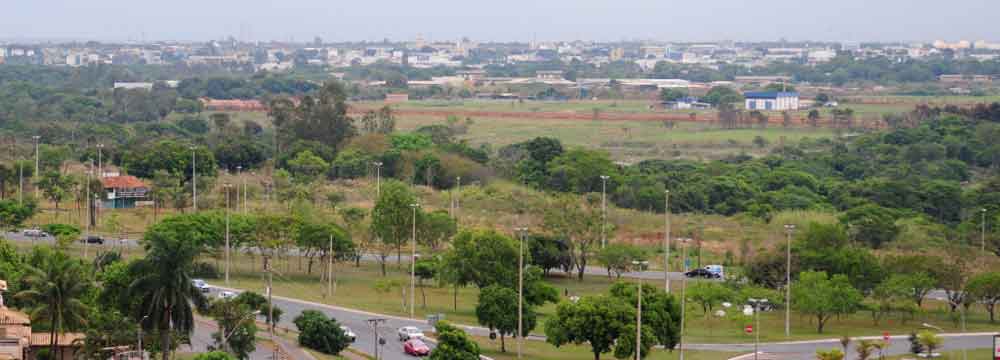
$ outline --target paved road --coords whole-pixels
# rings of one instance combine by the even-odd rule
[[[430,336],[432,332],[432,327],[422,320],[414,320],[359,311],[275,296],[273,303],[284,311],[278,326],[296,330],[292,320],[303,311],[308,309],[320,311],[334,318],[343,325],[347,326],[357,334],[357,340],[351,347],[366,354],[374,355],[375,336],[373,327],[369,326],[368,319],[379,318],[387,320],[379,326],[378,335],[385,340],[385,345],[379,347],[380,358],[387,360],[408,360],[414,358],[403,353],[403,343],[399,341],[396,332],[399,327],[408,326],[416,326]],[[209,296],[217,296],[219,288],[213,286]],[[426,342],[433,350],[434,344],[430,340]],[[230,289],[238,292],[238,289]]]

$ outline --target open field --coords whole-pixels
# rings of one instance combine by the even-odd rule
[[[977,360],[980,359],[991,359],[992,353],[992,349],[987,348],[985,349],[976,349],[967,351],[967,359]],[[934,359],[940,360],[963,360],[963,351],[950,351],[948,352],[942,352],[940,357]],[[918,359],[917,357],[911,354],[911,355],[888,356],[886,359],[891,360]]]
[[[335,267],[337,289],[332,298],[325,297],[326,284],[318,279],[323,266],[317,264],[312,275],[306,275],[304,270],[299,270],[298,259],[279,259],[275,264],[275,270],[281,274],[275,277],[274,290],[276,295],[400,316],[408,316],[408,308],[404,306],[404,292],[409,283],[406,261],[400,268],[395,265],[395,258],[390,258],[389,276],[382,278],[375,263],[362,262],[361,268],[349,264],[340,264]],[[847,317],[831,320],[822,334],[817,333],[812,317],[793,314],[791,339],[785,339],[783,332],[784,313],[780,311],[762,313],[759,328],[762,341],[802,340],[836,338],[843,335],[858,336],[875,336],[887,331],[896,334],[905,334],[920,327],[925,322],[938,326],[949,332],[956,332],[959,328],[956,318],[949,313],[944,303],[927,300],[922,313],[890,316],[879,325],[874,325],[869,313],[863,311]],[[429,314],[444,314],[446,319],[462,324],[476,325],[474,310],[479,291],[473,287],[459,288],[455,310],[453,289],[449,287],[438,287],[431,281],[416,293],[416,317],[421,320]],[[689,302],[687,308],[687,341],[693,343],[748,343],[754,341],[751,336],[744,333],[743,327],[752,322],[750,318],[731,310],[724,318],[706,316],[698,305]],[[583,282],[557,274],[545,280],[558,289],[561,297],[605,294],[607,290],[616,280],[601,276],[586,276]],[[258,258],[255,262],[240,256],[230,286],[262,292],[264,282]],[[968,316],[968,331],[991,331],[996,329],[996,324],[988,324],[987,315],[981,307],[974,307]],[[555,304],[548,304],[538,309],[540,322],[534,333],[543,335],[545,319],[555,313]],[[395,284],[389,292],[381,293],[374,288],[378,282]],[[671,284],[673,293],[679,293],[682,283],[674,280]],[[424,293],[427,300],[427,308],[422,307]],[[215,279],[209,283],[221,284],[221,280]]]
[[[568,344],[557,348],[545,342],[537,341],[525,341],[522,350],[524,358],[528,359],[551,360],[570,360],[589,359],[593,358],[588,344],[576,345]],[[483,355],[499,360],[517,359],[516,352],[516,339],[506,339],[507,352],[501,353],[499,340],[492,340],[480,337],[472,337],[479,344]],[[685,350],[685,359],[694,360],[725,360],[740,354],[738,353]],[[679,358],[679,352],[659,349],[651,352],[645,359],[656,360],[673,360]],[[609,359],[614,358],[611,353],[602,354],[602,359]]]

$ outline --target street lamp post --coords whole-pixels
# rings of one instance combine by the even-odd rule
[[[96,145],[96,146],[98,150],[98,179],[103,178],[103,167],[102,156],[104,145],[105,144],[100,143]]]
[[[237,178],[235,184],[236,189],[235,202],[237,211],[238,211],[241,203],[240,198],[240,193],[241,189],[240,180],[242,177],[242,166],[237,166]]]
[[[601,248],[603,249],[606,245],[606,230],[607,218],[606,195],[606,184],[609,176],[605,175],[601,175],[600,178],[602,182],[602,216],[601,239]]]
[[[149,316],[150,315],[145,315],[139,322],[138,326],[137,339],[137,344],[138,348],[137,349],[139,353],[140,359],[145,359],[144,352],[142,344],[142,324]]]
[[[367,320],[369,324],[373,329],[374,337],[374,344],[373,342],[375,360],[380,360],[379,353],[379,347],[384,340],[380,340],[378,332],[379,324],[386,322],[386,319],[380,318],[373,318]]]
[[[987,210],[983,207],[981,210],[982,221],[981,219],[981,252],[985,253],[986,249],[985,250],[985,246],[986,240],[985,242],[986,224],[986,214]]]
[[[257,316],[262,312],[259,309],[248,314],[235,323],[233,329],[230,330],[228,334],[223,337],[222,343],[226,350],[226,352],[232,352],[228,343],[228,339],[235,334],[241,324],[251,318]]]
[[[456,179],[457,192],[456,196],[454,200],[454,212],[453,216],[456,220],[456,222],[458,218],[458,214],[460,207],[460,201],[462,192],[461,191],[461,176],[457,176]]]
[[[242,178],[243,188],[243,214],[246,215],[248,210],[248,183],[246,177]],[[250,175],[251,177],[255,176],[255,173],[251,170]]]
[[[421,206],[416,203],[412,203],[410,206],[412,210],[412,226],[411,249],[411,267],[410,302],[409,306],[410,314],[410,318],[414,318],[415,286],[415,272],[416,250],[416,233],[417,209]]]
[[[528,228],[524,227],[514,228],[518,235],[519,241],[518,272],[518,315],[517,350],[518,359],[522,357],[523,319],[523,271],[524,267],[523,263],[524,245],[525,238],[527,234]]]
[[[669,263],[670,265],[670,233],[671,229],[669,200],[670,192],[669,190],[665,190],[665,223],[664,246],[664,278],[665,292],[669,294],[670,290]]]
[[[791,236],[795,228],[795,224],[786,224],[784,226],[786,234],[786,289],[785,306],[786,310],[785,315],[785,334],[786,338],[790,337],[790,319],[791,297],[790,293],[791,285],[790,273],[791,263]]]
[[[683,343],[684,339],[685,327],[686,290],[687,276],[685,275],[682,281],[681,298],[681,314],[680,335],[678,344],[679,346],[679,359],[684,360],[684,348]],[[679,238],[678,240],[682,245],[683,272],[686,273],[688,268],[687,259],[687,243],[692,239],[688,238]]]
[[[195,212],[198,210],[197,201],[197,189],[196,156],[196,146],[190,146],[189,148],[192,152],[192,166],[191,170],[192,174],[192,196],[193,194],[192,201],[193,209]]]
[[[39,174],[40,170],[39,151],[39,144],[40,136],[36,135],[31,137],[34,141],[35,153],[35,170],[33,175],[36,179],[40,176]],[[38,197],[38,188],[36,185],[34,188],[35,196]]]
[[[766,299],[761,299],[749,298],[748,301],[753,307],[755,324],[754,327],[755,340],[754,345],[754,360],[758,360],[759,350],[758,352],[760,332],[759,323],[759,312],[760,306],[767,303],[769,301]]]
[[[380,171],[381,167],[384,163],[382,162],[375,161],[377,162],[373,162],[373,164],[376,168],[376,175],[377,193],[377,197],[380,196]]]
[[[641,360],[641,339],[642,317],[642,290],[643,282],[641,277],[639,276],[637,288],[638,288],[637,299],[636,339],[635,356],[635,360]],[[636,266],[641,271],[644,267],[648,265],[649,261],[632,261],[632,264]]]
[[[227,183],[223,185],[226,193],[226,204],[225,233],[225,259],[226,263],[225,270],[225,282],[228,287],[230,280],[230,194],[231,184]]]
[[[91,158],[87,171],[87,184],[85,187],[85,197],[87,201],[86,238],[85,236],[83,251],[84,257],[86,260],[89,244],[89,240],[91,219],[93,210],[92,207],[93,204],[90,195],[90,186],[91,176],[93,169],[93,163]]]

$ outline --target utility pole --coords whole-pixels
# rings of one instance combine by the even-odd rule
[[[238,211],[241,203],[240,196],[241,189],[240,180],[242,177],[242,166],[237,166],[237,180],[235,184],[236,188],[236,195],[235,202],[237,210]]]
[[[84,239],[83,256],[86,260],[90,239],[89,241],[91,219],[93,210],[92,209],[92,200],[90,196],[90,190],[91,174],[93,170],[93,162],[91,158],[87,171],[87,184],[85,188],[87,203],[87,214],[86,231],[87,235]]]
[[[642,317],[642,293],[643,281],[641,277],[639,277],[637,287],[638,287],[637,300],[637,313],[636,326],[637,324],[636,335],[635,360],[641,360],[641,339]],[[636,266],[641,271],[645,265],[648,265],[648,261],[633,261],[632,264]]]
[[[332,297],[332,289],[333,283],[332,279],[333,265],[333,234],[331,234],[329,241],[329,248],[327,256],[328,258],[327,281],[328,281],[327,286],[327,297]]]
[[[454,214],[453,216],[456,220],[457,222],[458,217],[458,213],[460,209],[461,189],[461,178],[459,175],[457,178],[456,176],[457,192],[457,196],[455,197],[454,204],[455,202],[454,209]]]
[[[230,214],[230,194],[231,184],[227,183],[223,185],[226,193],[226,197],[225,238],[225,259],[226,263],[225,270],[225,282],[227,286],[230,284]]]
[[[243,184],[243,214],[246,215],[248,210],[248,186],[246,178],[242,178]],[[254,176],[254,172],[251,172],[251,176]]]
[[[277,349],[277,344],[274,340],[274,329],[273,306],[272,296],[273,292],[272,285],[273,275],[269,255],[264,258],[264,267],[267,274],[267,286],[268,308],[268,322],[270,339],[274,345],[272,348],[272,359],[277,359],[276,355]]]
[[[191,145],[189,148],[192,152],[192,175],[193,205],[193,209],[196,213],[198,211],[197,200],[197,190],[196,155],[195,151],[196,147]]]
[[[36,135],[32,137],[34,141],[35,153],[35,171],[33,176],[37,179],[40,175],[39,174],[40,170],[39,151],[39,144],[40,136]],[[34,188],[35,196],[37,199],[38,195],[38,187],[36,186]]]
[[[982,218],[981,223],[981,253],[982,251],[985,255],[986,248],[985,250],[985,246],[986,240],[985,242],[986,224],[986,214],[987,210],[984,208],[982,208],[981,211]]]
[[[377,197],[380,196],[380,172],[381,166],[384,164],[381,162],[374,162],[373,164],[375,165],[376,169],[376,175],[377,193]]]
[[[525,239],[528,229],[525,227],[515,229],[519,236],[518,277],[518,315],[517,350],[518,359],[522,357],[523,329],[523,271],[524,267],[523,263],[524,245]]]
[[[417,255],[416,254],[416,224],[417,218],[416,216],[417,210],[420,205],[416,203],[410,204],[413,216],[412,220],[411,255],[410,303],[409,306],[410,318],[415,318],[415,310],[414,306],[415,298],[415,263]]]
[[[380,323],[384,323],[387,319],[379,318],[367,319],[369,325],[373,328],[374,338],[373,346],[374,348],[374,354],[375,360],[380,360],[379,353],[379,347],[382,341],[379,336],[378,329]]]
[[[607,217],[606,194],[606,183],[609,176],[605,175],[601,175],[600,178],[602,181],[602,216],[601,239],[601,249],[605,248],[606,244],[606,233]]]
[[[23,205],[23,161],[18,161],[19,167],[19,186],[18,197],[19,205]]]
[[[664,263],[665,293],[670,293],[670,276],[669,272],[670,258],[670,233],[671,229],[670,214],[669,199],[670,191],[665,189],[665,223],[664,246],[664,254],[665,252]]]
[[[786,310],[785,317],[785,334],[786,338],[790,337],[790,319],[791,297],[790,293],[791,285],[790,275],[791,259],[791,235],[795,228],[795,224],[788,224],[784,226],[786,233],[786,295],[785,306]]]
[[[102,155],[102,151],[104,147],[104,144],[97,144],[96,146],[98,150],[98,179],[103,178],[103,168]]]
[[[684,347],[683,345],[685,329],[685,318],[686,296],[686,290],[687,276],[685,275],[682,281],[681,298],[681,312],[680,335],[678,344],[679,348],[679,360],[684,360]],[[684,273],[688,272],[687,257],[687,244],[690,239],[688,238],[681,238],[677,240],[682,243],[683,265],[682,263]]]

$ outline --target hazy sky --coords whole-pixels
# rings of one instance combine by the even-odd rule
[[[410,40],[419,34],[430,40],[448,40],[466,36],[476,40],[591,40],[653,39],[672,41],[731,40],[842,40],[855,41],[878,40],[1000,40],[1000,27],[996,23],[1000,8],[999,0],[841,0],[829,1],[801,0],[478,0],[63,0],[5,0],[0,11],[0,39],[52,39],[137,40],[197,40],[218,39],[230,35],[251,40],[309,40],[318,35],[329,41],[356,40]]]

